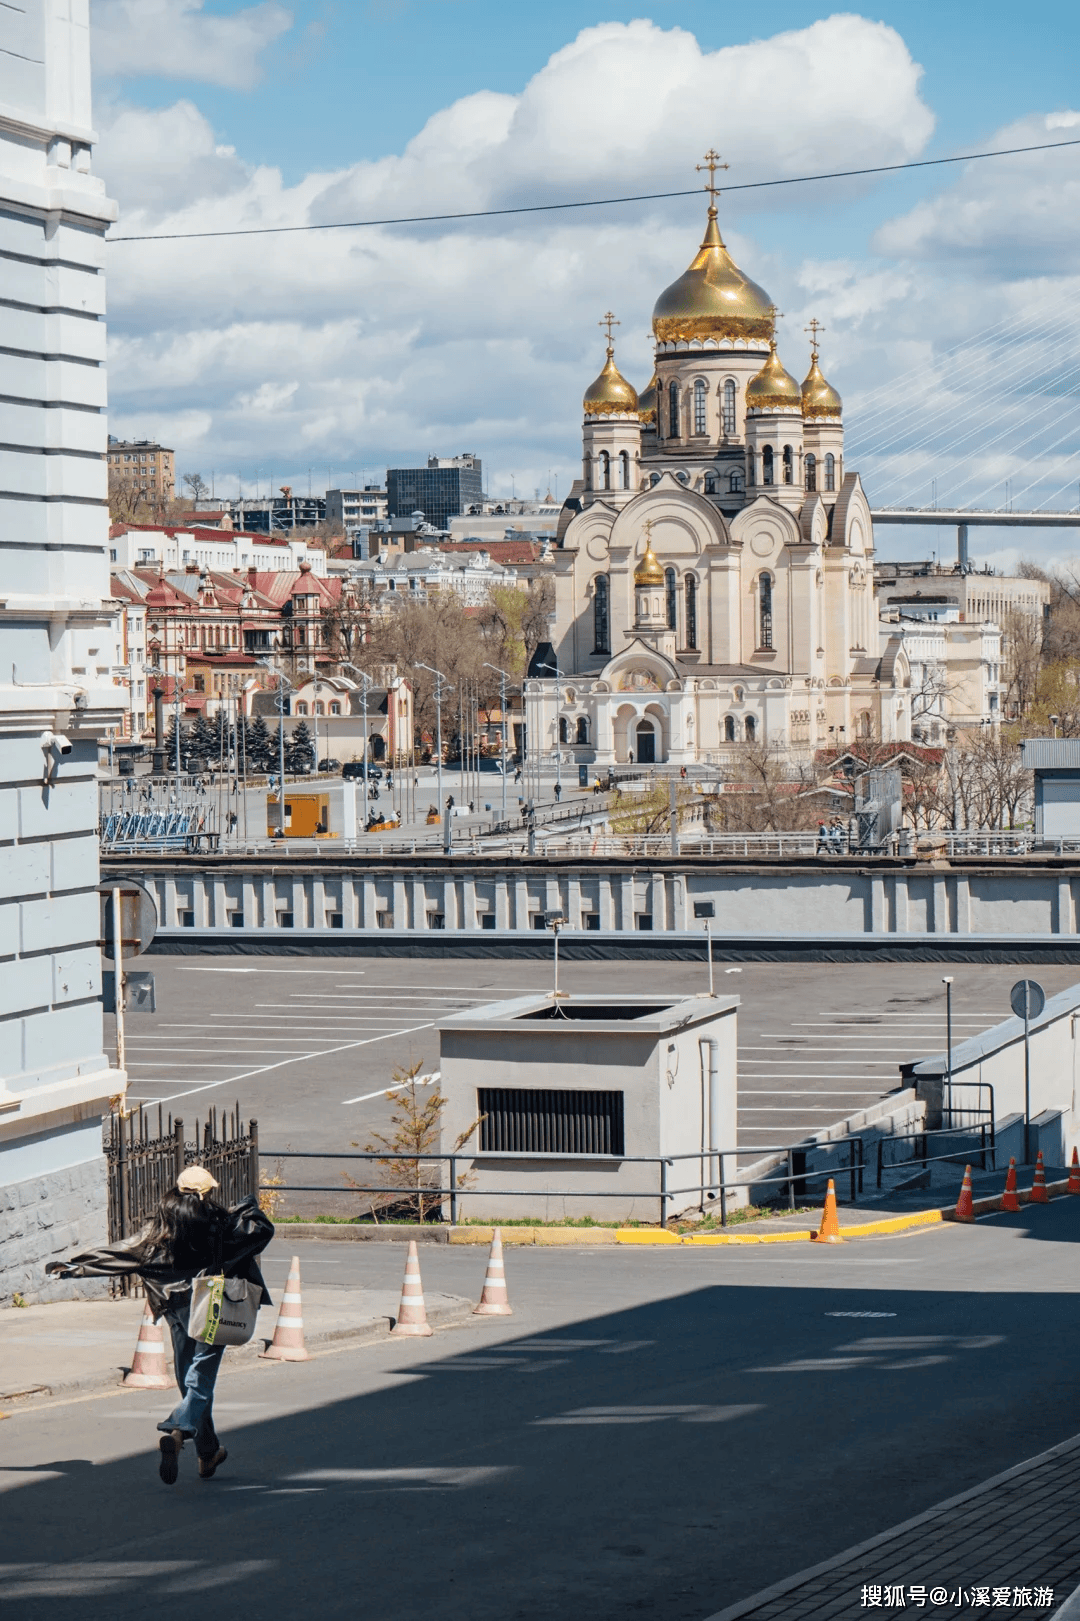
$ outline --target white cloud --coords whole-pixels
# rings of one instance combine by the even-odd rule
[[[1074,269],[1080,245],[1080,150],[1080,145],[1057,152],[1031,152],[970,163],[944,192],[881,227],[873,245],[881,253],[900,258],[935,259],[950,258],[965,262],[973,272],[997,280],[1022,273],[1029,276]],[[1067,111],[1027,118],[998,130],[987,144],[988,151],[1080,138],[1080,112]]]
[[[248,89],[261,79],[260,53],[293,25],[290,11],[268,0],[225,16],[205,14],[203,0],[94,0],[91,37],[95,77],[102,79],[147,76],[180,79],[240,89]]]
[[[548,466],[559,470],[563,492],[579,455],[580,398],[603,358],[597,318],[609,305],[620,315],[619,364],[641,387],[652,365],[647,329],[655,297],[691,260],[704,220],[704,199],[657,206],[479,221],[466,225],[114,245],[109,260],[112,407],[124,424],[175,422],[180,465],[273,465],[300,483],[309,460],[343,470],[470,448],[483,456],[498,491],[546,485]],[[893,29],[850,15],[746,45],[705,53],[691,34],[642,21],[587,28],[543,67],[517,96],[485,92],[460,99],[430,119],[401,154],[285,185],[279,172],[221,148],[204,116],[187,101],[159,112],[121,107],[106,126],[96,165],[122,208],[117,235],[281,225],[658,190],[701,181],[693,167],[709,144],[721,148],[738,180],[874,161],[901,161],[923,149],[934,118],[919,96],[920,70]],[[797,263],[724,226],[733,255],[789,310],[784,347],[797,368],[806,318],[815,313],[829,327],[827,353],[841,387],[865,387],[864,352],[880,357],[912,338],[913,278],[905,267]]]

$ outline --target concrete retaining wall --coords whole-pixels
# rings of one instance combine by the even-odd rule
[[[58,1282],[47,1278],[44,1271],[46,1261],[65,1258],[80,1249],[107,1242],[106,1195],[106,1160],[100,1155],[88,1161],[0,1187],[0,1304],[9,1304],[16,1292],[28,1301],[102,1297],[110,1291],[108,1279],[89,1279]]]

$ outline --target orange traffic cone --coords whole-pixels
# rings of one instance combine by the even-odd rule
[[[501,1229],[495,1228],[488,1260],[481,1299],[473,1314],[491,1316],[512,1314],[512,1308],[509,1304],[502,1249]]]
[[[1067,1194],[1080,1195],[1080,1155],[1074,1146],[1073,1151],[1069,1177],[1066,1189]]]
[[[1019,1212],[1020,1206],[1017,1191],[1016,1160],[1011,1156],[1002,1201],[1002,1210],[1008,1212]]]
[[[973,1208],[971,1167],[969,1163],[965,1168],[964,1178],[954,1214],[954,1220],[961,1222],[973,1223],[975,1219]]]
[[[272,1342],[258,1355],[265,1359],[296,1362],[310,1359],[304,1342],[299,1257],[293,1256],[281,1303]]]
[[[822,1220],[819,1230],[813,1237],[815,1241],[837,1244],[843,1242],[840,1233],[834,1182],[831,1177],[828,1182]]]
[[[1046,1185],[1044,1163],[1041,1149],[1037,1155],[1033,1184],[1029,1194],[1029,1202],[1050,1203]]]
[[[128,1388],[169,1389],[172,1383],[167,1371],[164,1338],[162,1328],[154,1321],[150,1307],[147,1302],[140,1326],[137,1342],[130,1370],[121,1383]]]
[[[391,1330],[392,1335],[419,1337],[431,1335],[433,1331],[427,1321],[416,1241],[410,1240],[397,1319]]]

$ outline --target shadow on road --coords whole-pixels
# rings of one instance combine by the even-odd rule
[[[223,1384],[220,1421],[231,1457],[213,1482],[199,1482],[189,1448],[175,1489],[157,1481],[153,1418],[141,1423],[119,1397],[74,1409],[59,1459],[5,1472],[2,1594],[23,1621],[143,1618],[152,1604],[197,1604],[263,1617],[394,1617],[396,1621],[622,1621],[693,1621],[881,1531],[1065,1438],[1075,1425],[1080,1366],[1075,1354],[1076,1295],[910,1291],[890,1286],[903,1262],[883,1244],[868,1288],[708,1286],[548,1332],[491,1343],[454,1340],[390,1346],[365,1367],[361,1351],[292,1366],[262,1365]],[[92,1422],[145,1449],[95,1468],[72,1454],[71,1433]],[[308,1400],[305,1412],[275,1415],[276,1400]],[[359,1377],[382,1387],[350,1395]]]

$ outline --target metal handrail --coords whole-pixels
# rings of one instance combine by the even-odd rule
[[[992,1123],[983,1122],[966,1128],[944,1128],[930,1132],[898,1134],[878,1139],[876,1185],[880,1190],[883,1179],[883,1156],[886,1143],[909,1140],[926,1142],[930,1137],[937,1135],[955,1137],[965,1132],[980,1131],[980,1146],[981,1170],[986,1171],[987,1141],[987,1132],[990,1132],[989,1150],[993,1168],[996,1168],[996,1146],[994,1140]],[[890,1170],[899,1170],[910,1166],[967,1159],[969,1149],[958,1149],[946,1154],[930,1156],[926,1154],[916,1155],[910,1159],[890,1162]]]
[[[743,1155],[787,1154],[786,1172],[775,1176],[728,1177],[724,1161],[739,1154],[741,1150],[709,1148],[678,1154],[655,1156],[610,1155],[564,1156],[575,1160],[616,1159],[621,1163],[650,1164],[659,1166],[658,1190],[590,1189],[540,1190],[550,1197],[660,1199],[660,1225],[665,1227],[670,1199],[698,1192],[704,1208],[706,1196],[719,1200],[721,1226],[727,1226],[726,1193],[736,1189],[778,1184],[787,1187],[789,1209],[795,1209],[795,1184],[844,1172],[850,1176],[850,1196],[853,1203],[864,1182],[865,1152],[861,1136],[852,1136],[833,1143],[811,1141],[741,1151]],[[479,1197],[486,1195],[458,1187],[458,1163],[482,1157],[476,1152],[423,1153],[388,1150],[351,1152],[260,1149],[263,1162],[295,1158],[448,1164],[450,1186],[349,1186],[349,1194],[396,1194],[403,1198],[422,1195],[437,1200],[450,1199],[450,1223],[457,1225],[460,1199],[465,1195]],[[846,1146],[850,1152],[848,1163],[831,1169],[795,1171],[794,1155],[811,1151],[839,1150]],[[668,1169],[685,1160],[698,1160],[703,1166],[701,1181],[686,1188],[669,1188]],[[484,1159],[551,1160],[553,1154],[502,1154],[488,1150]],[[342,1192],[339,1188],[321,1184],[293,1184],[279,1192]],[[511,1197],[537,1196],[534,1188],[499,1188],[497,1193]],[[717,1163],[717,1177],[705,1174],[705,1161]]]

